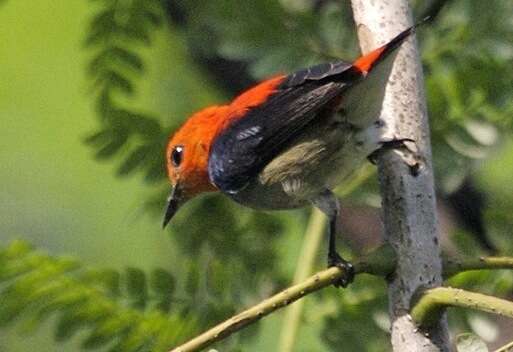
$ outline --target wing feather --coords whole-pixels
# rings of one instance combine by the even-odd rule
[[[338,75],[351,68],[352,64],[349,62],[340,60],[326,63],[313,66],[296,72],[290,75],[287,79],[283,84],[284,87],[294,87],[302,84],[308,81],[314,81],[323,79],[331,76]]]
[[[282,88],[270,96],[266,102],[249,110],[243,117],[235,121],[215,139],[210,153],[208,169],[211,181],[221,190],[228,193],[235,193],[244,187],[275,157],[313,120],[328,106],[332,100],[340,95],[348,84],[344,79],[336,80],[305,81],[299,86],[289,87],[286,80]]]
[[[405,39],[416,29],[414,25],[400,33],[387,44],[357,59],[353,64],[342,61],[336,61],[311,67],[297,72],[286,77],[279,77],[280,81],[278,89],[268,96],[270,90],[265,90],[264,100],[252,107],[245,103],[242,116],[239,109],[238,117],[216,138],[210,151],[208,167],[210,180],[221,190],[228,193],[235,193],[243,188],[272,160],[290,144],[313,120],[322,115],[323,110],[330,108],[334,109],[340,103],[334,99],[339,97],[349,85],[361,81],[342,102],[349,107],[352,113],[351,123],[363,128],[370,123],[368,119],[378,115],[381,106],[385,83],[388,77],[397,50]],[[370,96],[374,101],[361,101],[361,96]],[[240,96],[252,100],[252,94]],[[382,66],[381,70],[373,70],[377,66]]]

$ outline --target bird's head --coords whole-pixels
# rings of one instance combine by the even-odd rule
[[[279,75],[261,83],[241,94],[228,105],[216,106],[209,107],[196,113],[189,118],[170,139],[166,152],[166,160],[168,177],[173,187],[172,191],[168,199],[168,203],[163,225],[167,225],[180,206],[193,197],[201,193],[216,191],[217,189],[210,181],[208,173],[208,161],[212,145],[216,136],[234,121],[242,117],[252,107],[257,106],[265,101],[270,95],[276,91],[276,87],[282,82],[285,76]]]
[[[168,177],[172,186],[172,190],[169,197],[163,225],[165,227],[180,207],[187,201],[197,195],[202,193],[216,191],[215,187],[210,181],[208,174],[208,160],[210,148],[219,128],[221,128],[220,123],[227,109],[225,106],[213,106],[200,111],[189,118],[169,140],[166,151],[166,161]]]

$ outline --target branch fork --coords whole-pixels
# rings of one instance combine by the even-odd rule
[[[291,286],[269,298],[217,325],[180,346],[174,348],[169,352],[192,352],[201,350],[256,322],[275,311],[285,307],[305,296],[332,285],[349,273],[337,267],[332,267],[316,273],[300,283]],[[513,302],[486,295],[448,287],[439,287],[435,288],[418,290],[413,297],[410,312],[414,322],[420,327],[424,329],[428,327],[439,318],[446,308],[455,306],[476,309],[513,318]],[[355,262],[354,267],[356,276],[364,273],[388,279],[392,277],[396,266],[396,258],[394,250],[388,245],[383,245],[365,257]],[[513,257],[482,257],[476,259],[446,260],[444,267],[444,277],[446,278],[468,270],[480,270],[513,269]]]

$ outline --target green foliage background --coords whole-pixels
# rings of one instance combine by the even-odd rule
[[[206,105],[230,99],[230,94],[191,54],[249,61],[249,71],[255,79],[336,57],[351,58],[358,54],[349,5],[332,2],[316,10],[309,1],[235,0],[180,2],[180,10],[190,15],[185,26],[170,23],[165,0],[112,0],[55,2],[19,0],[0,3],[0,80],[0,151],[2,187],[0,205],[0,351],[106,349],[123,351],[164,350],[287,284],[293,276],[308,214],[306,209],[269,215],[243,209],[222,197],[213,194],[190,203],[179,214],[168,233],[160,230],[160,214],[169,188],[163,177],[163,146],[168,135],[189,114]],[[453,190],[470,174],[489,197],[485,217],[492,241],[504,255],[513,253],[509,232],[513,224],[513,149],[510,137],[513,125],[513,27],[511,2],[499,0],[486,2],[452,1],[432,26],[422,30],[419,38],[424,62],[438,184],[441,193]],[[344,345],[349,350],[387,351],[387,333],[382,321],[386,308],[384,283],[371,278],[360,278],[345,292],[330,289],[308,298],[296,351],[328,351]],[[275,350],[281,327],[281,313],[216,347],[222,351]],[[511,273],[458,275],[452,284],[507,295],[513,284]],[[464,255],[475,255],[480,249],[461,228],[452,235],[458,248]],[[357,203],[375,203],[376,186],[372,179],[349,196]],[[470,329],[473,314],[451,315],[454,329]],[[319,254],[318,268],[324,265],[324,253]]]

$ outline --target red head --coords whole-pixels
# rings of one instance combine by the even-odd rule
[[[166,161],[168,177],[173,187],[165,217],[164,226],[166,225],[177,210],[179,206],[189,199],[200,193],[213,191],[217,190],[209,180],[208,173],[208,158],[210,147],[222,121],[228,110],[228,106],[212,106],[198,112],[189,118],[184,124],[172,137],[169,141],[166,151]]]
[[[230,105],[214,106],[204,109],[191,116],[171,138],[166,149],[166,160],[168,177],[173,187],[173,190],[168,200],[168,205],[164,220],[164,226],[168,223],[181,205],[196,195],[206,192],[217,191],[216,187],[210,182],[208,174],[208,160],[211,146],[216,136],[224,130],[233,120],[242,118],[249,108],[263,103],[285,77],[279,76],[263,82],[237,97]]]

